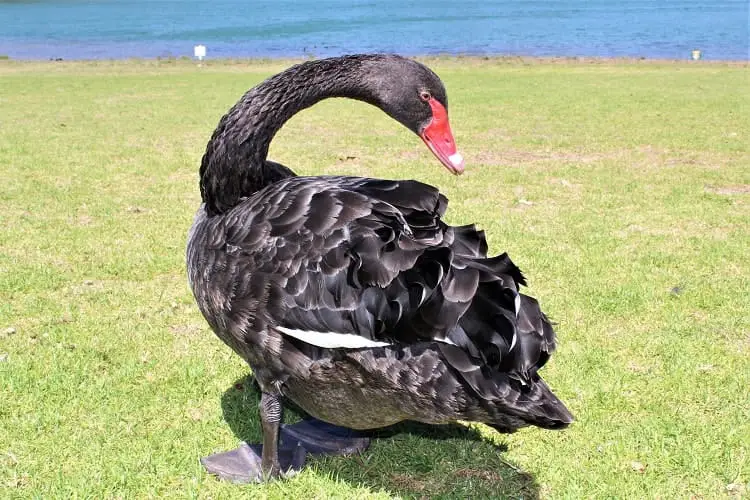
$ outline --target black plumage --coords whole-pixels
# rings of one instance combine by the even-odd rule
[[[448,201],[436,188],[413,180],[382,180],[340,176],[298,177],[288,168],[265,159],[272,136],[292,114],[327,97],[350,97],[374,104],[424,138],[436,107],[448,108],[444,88],[437,76],[421,64],[395,56],[350,56],[303,63],[271,78],[250,91],[224,116],[210,141],[201,166],[202,204],[190,233],[187,252],[189,280],[198,304],[215,333],[250,364],[264,394],[274,397],[285,396],[312,415],[330,423],[360,429],[379,427],[407,419],[442,424],[460,419],[485,422],[507,432],[529,424],[561,429],[573,418],[537,374],[555,347],[554,330],[534,299],[518,292],[525,279],[506,254],[488,258],[484,234],[473,226],[451,227],[441,220]],[[264,467],[275,473],[274,458],[264,452]],[[435,153],[445,165],[448,155]],[[350,347],[331,347],[334,341]]]

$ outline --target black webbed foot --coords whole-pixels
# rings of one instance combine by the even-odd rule
[[[201,459],[201,463],[208,472],[222,479],[236,483],[260,482],[275,476],[290,477],[304,467],[307,452],[313,455],[350,455],[366,450],[371,440],[361,432],[327,423],[311,418],[292,424],[282,424],[279,432],[278,455],[279,471],[272,470],[270,476],[262,470],[262,444],[250,445],[244,442],[235,450],[215,454]]]
[[[313,455],[349,455],[361,452],[367,449],[371,439],[361,432],[347,428],[333,425],[314,418],[309,418],[294,424],[282,424],[280,435],[280,445],[287,448],[301,446]]]
[[[262,467],[262,445],[252,445],[242,442],[237,449],[208,456],[201,459],[201,463],[209,474],[213,474],[221,479],[235,483],[241,483],[260,482],[273,477],[276,473],[272,471],[271,476],[264,474]],[[306,451],[302,446],[293,448],[280,448],[278,455],[280,469],[277,474],[289,478],[304,467]]]

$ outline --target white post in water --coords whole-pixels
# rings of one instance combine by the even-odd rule
[[[194,47],[194,56],[199,59],[198,60],[202,62],[203,59],[206,55],[206,47],[203,45],[197,45],[195,46]]]
[[[697,61],[701,59],[701,51],[696,49],[692,51],[692,59]]]

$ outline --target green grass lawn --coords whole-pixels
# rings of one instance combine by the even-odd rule
[[[210,332],[193,302],[184,271],[185,237],[199,202],[197,172],[204,146],[222,114],[253,84],[290,64],[284,61],[212,62],[199,67],[187,61],[0,62],[0,497],[208,497],[247,496],[272,498],[503,497],[718,498],[750,494],[750,69],[740,64],[609,61],[441,59],[428,60],[448,86],[452,126],[468,172],[458,179],[445,172],[417,137],[366,104],[343,100],[328,100],[292,119],[274,141],[270,156],[304,174],[330,173],[418,179],[439,186],[452,200],[446,218],[456,224],[476,222],[487,231],[492,252],[508,251],[529,277],[530,289],[556,323],[561,346],[542,373],[578,419],[563,433],[530,429],[503,436],[480,425],[446,428],[398,425],[359,457],[316,460],[297,478],[261,485],[231,486],[203,473],[197,458],[261,436],[249,368]]]

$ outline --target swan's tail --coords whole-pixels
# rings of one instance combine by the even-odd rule
[[[431,318],[441,318],[444,324],[450,324],[452,315],[457,322],[446,333],[441,349],[445,358],[451,366],[479,397],[486,410],[494,418],[489,423],[505,430],[531,425],[554,429],[564,428],[573,421],[573,416],[537,373],[548,360],[556,345],[556,337],[551,324],[535,299],[519,292],[519,287],[526,283],[523,275],[506,254],[490,258],[485,257],[486,247],[483,234],[468,226],[454,229],[454,239],[449,245],[451,255],[441,255],[446,271],[422,307],[421,320],[429,324]]]

